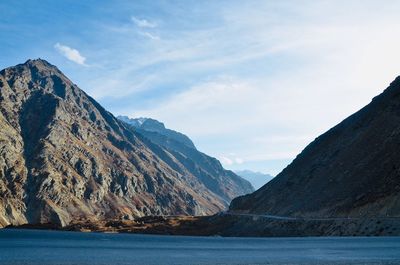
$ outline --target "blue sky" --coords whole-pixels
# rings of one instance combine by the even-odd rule
[[[152,117],[164,122],[169,127],[185,133],[191,137],[199,149],[220,159],[227,169],[249,169],[275,174],[283,168],[313,139],[370,101],[372,97],[378,94],[398,75],[400,67],[400,16],[400,3],[396,1],[179,1],[23,1],[2,0],[0,4],[0,68],[24,62],[30,58],[43,58],[56,65],[72,80],[114,114],[135,117]]]

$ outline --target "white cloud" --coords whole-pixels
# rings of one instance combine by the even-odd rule
[[[137,32],[141,35],[146,37],[152,40],[160,40],[160,37],[154,34],[147,32],[141,31]]]
[[[140,27],[141,28],[153,28],[157,27],[157,24],[154,22],[149,21],[145,19],[140,19],[134,16],[131,17],[132,22],[134,22],[136,26]]]
[[[231,165],[235,162],[234,161],[227,157],[222,156],[218,159],[220,160],[222,164],[227,165]]]
[[[224,166],[240,165],[244,163],[244,159],[236,156],[236,155],[231,153],[229,154],[219,156],[219,159]]]
[[[81,55],[79,51],[75,49],[59,43],[55,43],[54,47],[58,52],[69,60],[74,62],[80,65],[87,66],[85,63],[86,59],[85,57]]]

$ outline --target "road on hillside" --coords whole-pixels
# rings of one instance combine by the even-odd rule
[[[222,212],[218,214],[222,216],[224,215],[233,216],[240,216],[258,218],[265,218],[274,220],[291,221],[343,221],[352,220],[373,219],[387,219],[391,220],[395,219],[396,220],[400,219],[400,217],[363,217],[364,218],[358,217],[328,217],[324,218],[318,217],[295,217],[281,216],[266,214],[258,214],[244,213],[226,212]]]

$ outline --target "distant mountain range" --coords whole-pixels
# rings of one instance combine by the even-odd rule
[[[135,128],[116,118],[72,82],[56,67],[39,58],[0,71],[0,227],[10,225],[50,223],[64,227],[73,220],[84,220],[93,221],[115,219],[130,219],[135,216],[156,215],[202,215],[213,214],[225,209],[232,198],[254,191],[250,183],[231,172],[224,170],[217,160],[199,152],[189,138],[181,134],[164,128],[161,124],[148,120],[138,123]]]
[[[235,171],[236,174],[242,177],[250,182],[256,190],[258,189],[274,178],[273,176],[269,174],[265,174],[260,172],[256,172],[249,170],[242,170],[238,171]]]

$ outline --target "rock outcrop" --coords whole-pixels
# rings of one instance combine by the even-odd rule
[[[26,224],[51,223],[63,226],[69,224],[73,220],[82,220],[129,219],[134,216],[157,215],[201,215],[212,214],[224,209],[227,204],[226,200],[208,188],[179,161],[169,150],[153,144],[120,121],[74,84],[54,66],[43,60],[37,59],[0,71],[0,226]]]
[[[272,180],[254,193],[236,199],[231,203],[230,212],[239,212],[298,217],[356,217],[366,218],[389,217],[400,217],[400,76],[382,93],[373,99],[372,102],[325,133],[317,138],[302,151],[291,164]]]

